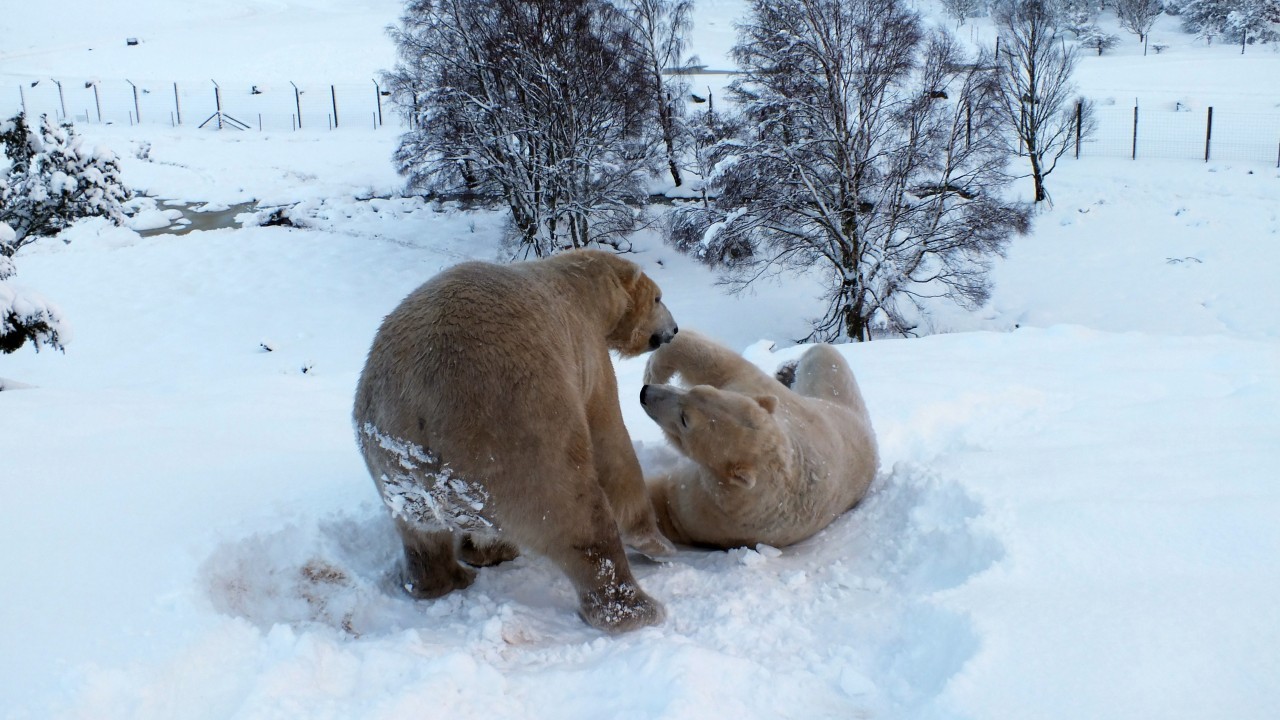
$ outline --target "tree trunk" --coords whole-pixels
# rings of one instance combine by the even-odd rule
[[[674,120],[674,113],[671,102],[671,98],[664,93],[663,104],[660,110],[660,119],[662,127],[663,138],[667,153],[668,166],[675,186],[680,187],[683,183],[677,159],[675,143]]]
[[[848,336],[851,340],[861,342],[870,340],[870,331],[868,319],[863,316],[861,310],[853,305],[846,305],[844,309],[845,331]]]
[[[1029,154],[1032,168],[1032,175],[1035,191],[1035,202],[1041,202],[1048,199],[1047,193],[1045,189],[1043,175],[1039,155],[1034,151]]]

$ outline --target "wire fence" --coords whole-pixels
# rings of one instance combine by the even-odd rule
[[[276,84],[247,85],[207,81],[203,83],[153,82],[80,78],[47,78],[15,81],[0,92],[0,107],[7,117],[20,110],[32,116],[47,115],[80,123],[163,125],[239,131],[295,131],[300,129],[381,128],[384,124],[401,130],[402,121],[387,91],[372,78],[368,84],[296,84],[288,81]]]
[[[1273,163],[1280,168],[1280,114],[1223,111],[1210,107],[1199,109],[1154,110],[1135,106],[1127,108],[1106,107],[1095,109],[1096,130],[1080,143],[1080,156],[1128,157],[1134,159],[1157,158],[1259,162]]]
[[[199,83],[110,81],[83,78],[11,79],[7,89],[0,85],[0,109],[7,107],[5,118],[20,109],[37,116],[43,114],[84,123],[155,124],[236,131],[277,131],[359,129],[376,130],[386,126],[399,133],[407,125],[386,90],[373,78],[367,85],[350,84],[280,83],[255,85],[209,82]],[[1280,114],[1217,111],[1213,108],[1165,110],[1111,107],[1095,107],[1095,132],[1077,142],[1076,157],[1162,158],[1280,163]]]

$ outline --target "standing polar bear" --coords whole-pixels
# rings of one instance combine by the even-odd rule
[[[481,567],[514,557],[520,548],[547,556],[565,572],[577,590],[582,618],[595,627],[620,632],[662,622],[664,609],[637,586],[623,549],[623,541],[650,556],[670,555],[675,549],[658,531],[639,464],[622,419],[610,350],[632,357],[670,341],[678,330],[654,282],[635,264],[604,251],[575,251],[546,259],[504,266],[471,261],[446,270],[415,290],[384,320],[374,340],[356,392],[354,415],[360,449],[404,543],[405,589],[418,598],[433,598],[470,585],[476,574],[457,560]]]
[[[828,344],[809,348],[795,367],[791,389],[729,349],[687,329],[650,357],[641,394],[642,407],[687,460],[670,472],[650,479],[649,489],[662,531],[675,542],[725,548],[765,543],[779,548],[812,536],[857,503],[867,491],[878,468],[877,445],[866,407],[852,372],[840,354]],[[662,385],[678,373],[687,388]]]

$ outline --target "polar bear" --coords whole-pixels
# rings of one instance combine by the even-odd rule
[[[809,538],[856,504],[866,493],[878,468],[878,450],[870,418],[856,380],[842,356],[828,344],[816,345],[806,351],[795,367],[791,389],[737,354],[696,332],[685,330],[649,358],[640,397],[643,408],[686,459],[670,471],[647,480],[662,532],[678,543],[724,548],[764,544],[781,547]],[[664,385],[676,373],[687,387]]]
[[[404,587],[417,598],[433,598],[470,585],[476,572],[457,560],[480,567],[514,557],[520,548],[547,556],[564,571],[576,588],[584,620],[606,631],[623,631],[662,622],[663,607],[639,588],[629,567],[623,542],[652,557],[670,555],[675,549],[658,531],[637,458],[622,419],[610,351],[632,357],[671,341],[678,329],[655,284],[636,264],[604,251],[576,251],[508,266],[469,261],[442,272],[413,292],[386,317],[375,337],[356,391],[354,417],[360,449],[404,544]]]

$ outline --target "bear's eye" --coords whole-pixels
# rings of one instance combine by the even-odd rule
[[[655,298],[655,305],[661,303],[661,296],[659,296]]]

